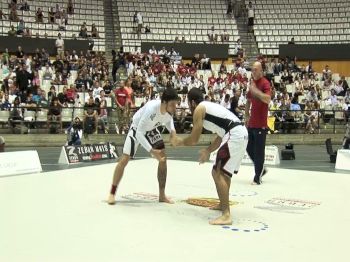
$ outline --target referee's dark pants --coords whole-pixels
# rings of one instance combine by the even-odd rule
[[[252,161],[253,161],[255,170],[254,182],[258,184],[262,183],[261,182],[261,177],[263,173],[264,168],[265,150],[265,146],[267,130],[266,128],[248,128],[248,138],[249,138],[247,146],[247,152]]]

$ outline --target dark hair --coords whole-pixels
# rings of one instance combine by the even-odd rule
[[[179,97],[176,90],[173,88],[172,88],[169,87],[165,89],[162,95],[161,100],[163,102],[168,102],[174,100],[179,100]]]
[[[203,101],[203,94],[201,90],[197,88],[192,88],[188,93],[188,101],[193,101],[197,104],[198,104]]]

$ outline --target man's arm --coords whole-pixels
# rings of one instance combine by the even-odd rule
[[[271,96],[269,91],[269,93],[265,93],[258,89],[253,81],[252,84],[250,86],[249,90],[251,93],[252,97],[256,98],[257,99],[266,104],[269,104],[271,100]]]
[[[248,97],[245,105],[245,119],[244,117],[246,125],[248,124],[250,116],[250,112],[251,102],[249,98]]]
[[[205,108],[202,106],[200,106],[195,109],[193,117],[193,126],[192,131],[190,135],[184,139],[180,145],[189,146],[191,146],[197,144],[198,141],[202,132],[203,126],[203,121],[205,113]]]
[[[200,164],[204,163],[208,161],[210,157],[210,153],[216,150],[221,145],[222,139],[221,137],[217,136],[216,136],[215,140],[206,148],[201,150],[200,152],[199,161]]]
[[[213,142],[205,149],[207,150],[209,154],[217,149],[218,149],[221,144],[222,140],[222,138],[218,136],[216,136],[215,140],[211,141]]]

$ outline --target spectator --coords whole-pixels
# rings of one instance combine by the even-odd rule
[[[103,85],[103,90],[106,97],[110,97],[112,95],[113,87],[110,81],[108,79],[105,83],[104,87]]]
[[[62,17],[58,17],[60,18],[56,18],[56,21],[58,25],[58,30],[61,31],[65,31],[66,29],[65,24],[66,26],[65,21],[66,20]]]
[[[23,120],[22,106],[21,106],[19,97],[16,97],[14,100],[13,105],[11,108],[9,119],[9,123],[12,129],[14,129],[18,121]]]
[[[56,89],[54,85],[53,84],[50,88],[50,91],[48,93],[48,102],[50,105],[52,101],[56,98],[57,98],[57,96]]]
[[[56,133],[57,131],[56,124],[59,123],[61,124],[61,116],[62,106],[59,102],[59,99],[54,97],[49,107],[48,116],[48,128],[50,129],[50,133]]]
[[[67,14],[66,10],[63,10],[62,12],[61,19],[63,19],[65,27],[66,26],[68,25],[68,12]]]
[[[48,63],[45,67],[45,69],[43,71],[43,80],[52,80],[53,75],[54,73],[52,69],[49,65]]]
[[[231,107],[230,96],[229,94],[226,94],[222,99],[220,104],[227,109],[230,110]]]
[[[67,145],[75,145],[73,146],[81,145],[81,141],[83,133],[83,129],[82,131],[83,126],[79,117],[75,117],[73,122],[68,128],[65,132],[67,135]]]
[[[1,21],[4,17],[6,20],[6,16],[0,8],[0,19]]]
[[[43,20],[44,16],[41,8],[38,8],[37,12],[36,13],[36,22],[41,23],[43,23]]]
[[[8,32],[8,36],[16,36],[17,34],[16,30],[15,30],[13,25],[11,25],[11,28]]]
[[[93,22],[91,32],[91,36],[95,38],[99,38],[99,34],[96,26]]]
[[[3,102],[1,98],[0,99],[1,110],[4,111],[4,110],[6,111],[10,111],[12,105],[11,104],[9,100],[9,94],[7,93],[5,93],[4,96]]]
[[[93,88],[93,98],[95,98],[93,99],[100,98],[100,92],[104,90],[103,89],[100,85],[98,81],[94,81]]]
[[[322,72],[323,77],[322,75],[322,81],[325,81],[326,79],[330,79],[332,75],[332,71],[330,70],[328,65],[327,64]]]
[[[182,36],[181,44],[182,43],[186,43],[185,36]]]
[[[56,39],[55,44],[56,49],[57,51],[57,55],[62,59],[63,59],[64,53],[64,40],[62,38],[60,32],[58,35],[58,39]]]
[[[295,44],[295,41],[293,36],[290,41],[289,40],[288,44],[291,45]]]
[[[333,108],[335,108],[338,104],[338,99],[336,93],[334,89],[331,89],[331,93],[329,97],[328,97],[326,101],[328,105],[329,105]]]
[[[217,34],[215,32],[214,26],[212,26],[210,31],[208,33],[208,38],[210,43],[214,43],[217,42]]]
[[[229,34],[225,28],[221,35],[221,41],[224,42],[229,42]]]
[[[22,35],[25,29],[25,24],[23,20],[21,19],[19,22],[18,26],[17,27],[17,35]]]
[[[228,18],[232,18],[233,8],[232,9],[232,4],[231,0],[228,1],[227,9],[227,13],[226,13]]]
[[[26,28],[23,34],[23,37],[26,37],[31,38],[32,36],[32,34],[29,28]]]
[[[143,26],[143,18],[140,12],[136,12],[136,17],[137,29],[137,33],[140,38],[141,31]]]
[[[254,20],[255,15],[254,13],[254,9],[252,3],[253,2],[249,2],[247,10],[248,16],[248,30],[249,32],[253,32]]]
[[[79,37],[86,38],[88,37],[86,23],[85,21],[81,26],[79,34]]]
[[[19,22],[20,20],[17,13],[16,7],[15,5],[10,8],[9,20],[13,22]]]
[[[103,133],[107,134],[109,130],[108,125],[108,116],[107,107],[107,103],[104,91],[103,90],[100,92],[99,99],[100,101],[98,117],[98,122],[101,127]]]
[[[52,24],[55,23],[55,12],[53,7],[52,6],[49,10],[48,15],[48,22]]]
[[[121,81],[118,89],[115,90],[115,103],[117,107],[118,121],[118,125],[116,126],[116,130],[118,134],[125,134],[125,132],[127,128],[127,121],[126,117],[128,104],[127,105],[128,92],[124,87],[126,82],[122,81]]]
[[[25,11],[29,11],[30,9],[29,5],[26,0],[22,0],[20,4],[19,5],[20,7],[21,5],[20,10]]]
[[[151,33],[150,27],[147,25],[145,28],[145,33],[148,34],[146,33]]]
[[[84,130],[84,134],[90,134],[94,133],[97,134],[97,128],[98,118],[97,107],[94,101],[93,97],[90,97],[88,101],[89,102],[85,104],[84,109],[84,118],[83,122]]]
[[[343,84],[341,80],[339,80],[337,84],[336,84],[334,88],[333,88],[337,96],[340,96],[344,94]]]
[[[67,13],[70,15],[74,14],[74,6],[72,0],[68,0],[67,7]]]
[[[149,54],[152,55],[157,55],[157,50],[156,50],[154,45],[153,44],[151,49],[149,49]]]

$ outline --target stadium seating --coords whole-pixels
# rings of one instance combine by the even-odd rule
[[[63,9],[67,9],[67,0],[58,0],[53,2],[46,0],[36,0],[28,2],[30,6],[30,11],[25,11],[17,10],[19,18],[24,20],[25,26],[31,29],[33,38],[38,32],[41,38],[47,33],[48,37],[56,39],[59,32],[61,33],[63,38],[71,39],[74,33],[78,38],[80,27],[85,21],[87,24],[88,32],[90,35],[92,23],[95,23],[100,37],[95,39],[94,38],[95,51],[105,51],[105,27],[104,23],[103,0],[77,0],[73,1],[74,5],[74,15],[68,15],[68,24],[65,31],[58,31],[58,24],[52,24],[48,23],[48,12],[51,7],[55,7],[57,3]],[[0,35],[7,35],[12,24],[16,28],[18,23],[4,19],[0,21]],[[39,7],[43,10],[44,18],[44,23],[35,23],[35,17],[36,11]],[[9,9],[8,8],[8,0],[1,0],[1,8],[6,16],[8,16]]]
[[[122,42],[126,52],[141,46],[141,41],[148,42],[173,42],[175,38],[185,36],[186,42],[191,43],[199,43],[208,42],[208,33],[214,24],[215,30],[220,35],[225,28],[230,35],[230,52],[233,53],[234,47],[234,42],[239,38],[237,27],[235,20],[226,18],[226,6],[225,1],[213,0],[215,1],[205,0],[179,0],[181,1],[173,0],[168,1],[154,0],[144,0],[138,1],[129,0],[125,1],[117,1],[118,9],[118,13],[122,35]],[[143,24],[149,26],[151,30],[151,34],[142,34],[140,40],[135,32],[135,26],[133,22],[133,16],[135,11],[141,12],[143,19]]]
[[[267,55],[278,55],[278,50],[279,44],[287,44],[291,37],[294,37],[296,43],[301,44],[322,44],[345,43],[350,43],[350,18],[348,14],[350,10],[350,5],[348,0],[337,0],[333,1],[321,0],[252,0],[255,12],[255,20],[254,31],[260,52]],[[250,0],[245,0],[247,6]]]

